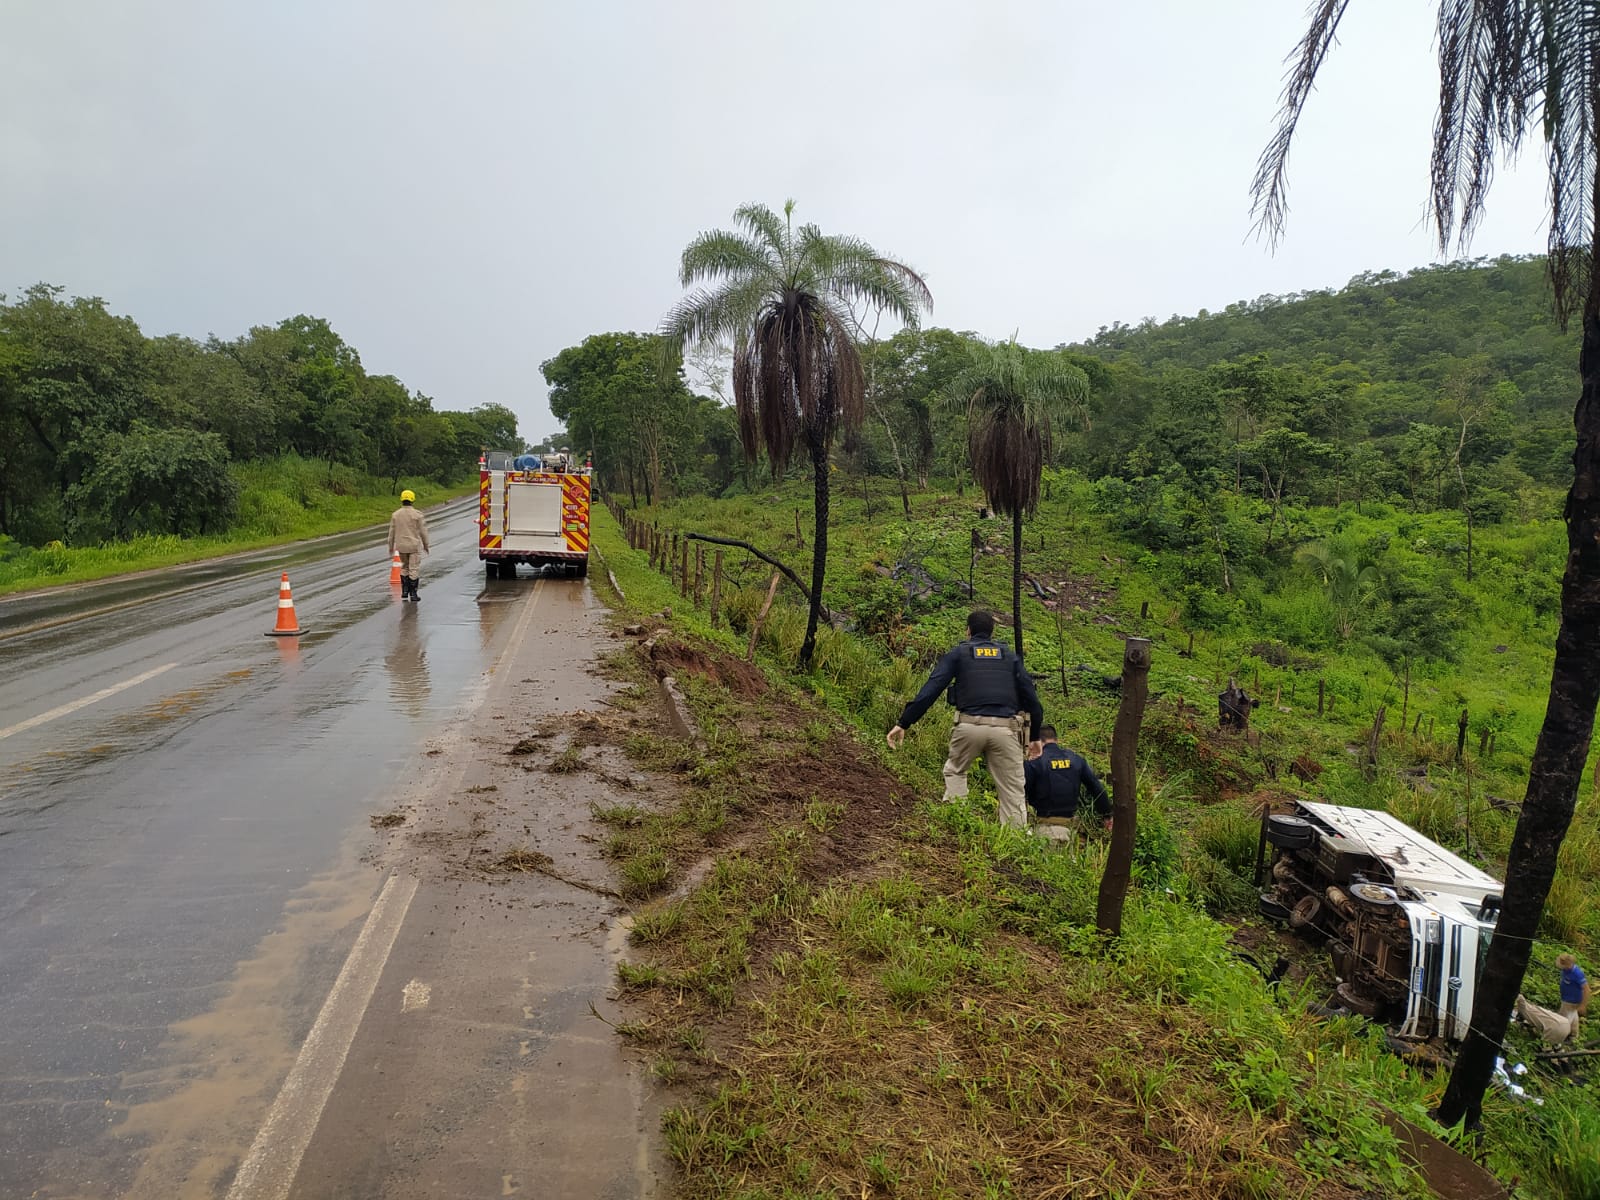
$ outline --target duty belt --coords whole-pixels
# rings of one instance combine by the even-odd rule
[[[997,717],[969,714],[958,712],[956,716],[956,723],[1001,727],[1013,727],[1017,725],[1019,720],[1028,714],[1019,713],[1011,717]]]

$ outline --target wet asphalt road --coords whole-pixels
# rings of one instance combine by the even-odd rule
[[[433,731],[478,689],[529,580],[485,584],[475,548],[474,503],[458,503],[430,515],[435,551],[423,564],[422,605],[403,604],[390,586],[381,532],[0,603],[0,1080],[0,1197],[123,1195],[137,1171],[140,1140],[116,1135],[123,1116],[170,1085],[186,1066],[170,1059],[169,1028],[211,1010],[228,989],[236,969],[281,922],[288,897],[330,871],[389,799]],[[330,901],[325,942],[298,959],[308,976],[293,983],[308,1023],[340,964],[354,927]],[[304,636],[286,641],[263,636],[275,618],[278,571],[288,565]],[[368,901],[380,882],[369,871],[362,884]]]

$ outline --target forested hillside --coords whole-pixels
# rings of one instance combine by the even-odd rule
[[[1299,494],[1330,501],[1355,485],[1368,495],[1397,493],[1418,502],[1442,502],[1463,416],[1471,421],[1465,459],[1488,476],[1467,486],[1512,495],[1529,481],[1560,484],[1570,478],[1571,411],[1576,392],[1576,342],[1554,324],[1542,258],[1503,258],[1358,276],[1343,289],[1237,302],[1221,312],[1103,329],[1090,341],[1070,348],[1106,368],[1094,370],[1093,437],[1073,441],[1070,460],[1096,473],[1142,474],[1145,463],[1175,460],[1192,474],[1248,458],[1257,469],[1270,452],[1261,435],[1277,425],[1303,433],[1326,449],[1300,448],[1306,469]]]
[[[304,467],[317,463],[329,491],[340,496],[382,482],[389,491],[403,478],[456,482],[472,471],[481,447],[510,445],[516,435],[516,417],[502,405],[486,405],[469,412],[437,411],[431,399],[387,374],[369,373],[356,352],[323,319],[301,315],[227,339],[145,335],[131,318],[116,315],[98,298],[65,298],[61,289],[40,284],[11,301],[0,295],[0,550],[59,542],[69,549],[149,535],[216,534],[238,528],[263,536],[295,532],[318,476]]]

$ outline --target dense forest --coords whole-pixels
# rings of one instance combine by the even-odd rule
[[[472,471],[481,446],[511,445],[516,436],[516,416],[502,405],[484,405],[470,412],[442,411],[392,375],[368,373],[359,356],[323,319],[301,315],[230,338],[147,337],[129,317],[114,315],[99,298],[67,298],[60,288],[39,284],[11,302],[0,295],[0,537],[28,547],[58,542],[75,547],[150,534],[218,534],[238,522],[261,525],[249,507],[274,501],[270,491],[241,487],[241,468],[286,459],[323,464],[336,489],[341,469],[397,485],[401,477],[453,481]]]

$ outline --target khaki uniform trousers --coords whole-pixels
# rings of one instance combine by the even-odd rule
[[[401,559],[401,567],[402,575],[413,580],[419,579],[419,569],[422,556],[421,551],[397,551]]]
[[[968,792],[967,773],[973,762],[981,756],[995,782],[1000,824],[1021,829],[1027,827],[1024,756],[1027,714],[1014,718],[959,716],[951,733],[947,760],[943,769],[946,799],[966,796]]]

